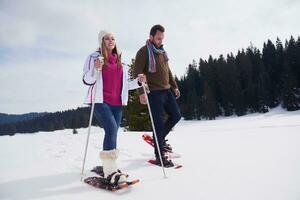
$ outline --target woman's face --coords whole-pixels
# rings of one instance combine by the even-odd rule
[[[107,34],[109,35],[105,35],[103,38],[104,42],[106,48],[111,51],[112,50],[115,48],[116,44],[114,36],[111,34]]]

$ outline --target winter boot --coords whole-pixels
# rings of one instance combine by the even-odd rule
[[[166,142],[169,140],[165,139],[163,143],[163,148],[165,152],[172,153],[173,152],[172,149],[171,145]]]
[[[119,170],[117,168],[117,159],[119,154],[119,150],[115,149],[112,150],[105,151],[101,151],[100,154],[100,158],[102,161],[103,166],[104,178],[106,178],[109,184],[116,185],[118,185],[127,181],[127,179],[128,175],[124,174]]]
[[[163,156],[162,158],[163,164],[165,168],[173,167],[174,165],[174,164],[171,159],[168,159],[167,156]],[[159,156],[156,156],[156,165],[162,166],[161,163]]]

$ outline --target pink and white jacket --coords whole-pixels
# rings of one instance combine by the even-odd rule
[[[97,90],[95,98],[95,103],[103,103],[103,85],[102,72],[98,73],[96,69],[94,67],[95,60],[100,56],[100,52],[94,52],[88,56],[85,62],[83,70],[83,83],[88,86],[89,86],[88,90],[87,95],[84,102],[86,104],[91,104],[94,98],[95,91],[95,87]],[[121,98],[122,104],[123,105],[127,105],[128,99],[128,91],[131,90],[139,88],[140,86],[137,79],[130,80],[130,78],[128,74],[128,67],[126,66],[122,66],[123,69]]]

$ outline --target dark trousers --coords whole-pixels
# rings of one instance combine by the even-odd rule
[[[170,131],[177,123],[181,118],[180,110],[173,92],[172,93],[171,89],[166,89],[168,90],[158,90],[152,91],[148,94],[149,104],[151,108],[151,111],[156,132],[159,145],[162,154],[163,156],[163,144],[166,137]],[[155,148],[154,152],[156,157],[158,156],[158,150],[155,144]],[[165,112],[167,114],[167,118],[165,121]],[[154,141],[155,143],[154,134],[153,136]]]
[[[106,103],[96,103],[95,106],[94,110],[94,114],[98,122],[98,123],[102,124],[103,128],[104,128],[105,134],[103,142],[103,150],[109,150],[116,149],[117,147],[117,134],[120,124],[122,116],[122,106],[113,106]]]

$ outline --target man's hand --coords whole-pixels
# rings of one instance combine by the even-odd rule
[[[146,83],[147,81],[146,76],[143,74],[139,74],[138,77],[137,77],[139,82],[142,83]]]
[[[176,99],[178,99],[180,96],[180,91],[177,87],[174,91]]]
[[[140,103],[144,105],[146,105],[147,104],[146,97],[145,95],[147,94],[142,94],[140,96],[139,94]]]

